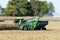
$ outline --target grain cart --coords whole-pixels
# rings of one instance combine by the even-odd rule
[[[46,30],[45,26],[48,24],[48,21],[39,21],[40,16],[37,16],[35,21],[28,22],[27,20],[31,20],[29,19],[24,20],[26,19],[15,19],[14,22],[16,24],[20,27],[17,28],[20,30]],[[32,19],[32,18],[31,17],[31,19]]]

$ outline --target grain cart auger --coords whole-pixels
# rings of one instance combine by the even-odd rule
[[[35,21],[28,22],[27,20],[30,20],[30,19],[27,19],[27,20],[24,19],[16,19],[14,21],[15,24],[18,24],[19,27],[18,28],[19,30],[46,30],[45,26],[48,24],[48,21],[39,21],[40,18],[40,16],[37,16]],[[32,19],[32,18],[31,19]]]

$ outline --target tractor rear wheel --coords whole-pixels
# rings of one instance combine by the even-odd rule
[[[28,30],[28,28],[29,27],[25,26],[24,25],[23,30]]]

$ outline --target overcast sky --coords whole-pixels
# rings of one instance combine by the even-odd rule
[[[60,5],[60,0],[45,0],[49,2],[51,2],[49,1],[53,2],[53,3],[55,7],[55,12],[57,13],[54,13],[54,16],[60,16],[60,7],[59,3]],[[8,2],[8,0],[0,0],[0,4],[3,8],[7,6],[6,5]]]

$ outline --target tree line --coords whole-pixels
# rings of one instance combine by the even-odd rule
[[[49,2],[49,3],[46,1],[37,1],[31,0],[33,1],[28,2],[28,0],[9,0],[9,1],[6,8],[4,8],[5,14],[7,16],[37,16],[39,14],[43,15],[41,16],[48,14],[50,11],[51,13],[54,12],[54,6],[52,2]]]

